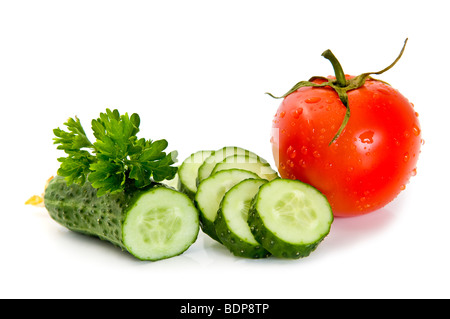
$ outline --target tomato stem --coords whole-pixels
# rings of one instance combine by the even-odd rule
[[[342,67],[340,63],[333,53],[332,54],[331,50],[327,50],[322,53],[322,56],[329,60],[331,63],[333,67],[335,73],[337,85],[341,87],[343,87],[347,86],[347,81]]]
[[[314,76],[308,81],[301,81],[294,85],[288,92],[281,96],[277,97],[267,92],[265,93],[274,98],[285,98],[292,93],[303,87],[331,87],[338,95],[342,103],[346,107],[346,112],[342,123],[338,131],[333,138],[330,143],[331,144],[340,136],[348,122],[350,117],[350,109],[348,101],[348,92],[362,87],[367,79],[372,79],[377,81],[381,81],[374,79],[369,75],[374,74],[379,75],[391,69],[400,59],[405,49],[408,39],[406,39],[400,53],[391,65],[378,72],[370,72],[361,74],[348,80],[346,79],[345,74],[340,63],[331,51],[332,50],[326,50],[321,55],[330,61],[334,69],[336,80],[332,80],[327,78]],[[314,81],[319,79],[324,80],[322,83],[315,83]]]

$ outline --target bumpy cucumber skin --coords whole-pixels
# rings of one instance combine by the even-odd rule
[[[51,180],[46,189],[44,196],[44,204],[49,213],[50,217],[63,226],[73,231],[82,233],[88,235],[99,237],[100,239],[108,241],[124,250],[127,248],[123,245],[122,234],[122,227],[126,214],[126,210],[130,205],[133,197],[123,192],[116,194],[107,194],[97,198],[97,192],[88,181],[82,186],[75,184],[68,185],[63,177],[57,176]]]
[[[249,212],[248,223],[251,231],[257,241],[274,256],[282,258],[293,259],[297,259],[309,256],[318,246],[322,242],[326,235],[319,239],[315,242],[310,244],[300,245],[289,243],[279,238],[266,227],[263,222],[256,208],[258,194],[253,198]]]
[[[200,213],[199,218],[200,227],[205,234],[206,234],[214,240],[220,243],[222,243],[218,236],[216,232],[215,224],[206,218],[204,217],[202,213]],[[196,200],[194,203],[198,211],[201,212],[201,210]]]
[[[221,243],[230,250],[232,254],[239,257],[252,258],[256,259],[261,258],[265,258],[271,255],[262,245],[254,245],[245,242],[240,238],[229,230],[221,208],[219,208],[217,217],[215,221],[215,230],[218,237]]]

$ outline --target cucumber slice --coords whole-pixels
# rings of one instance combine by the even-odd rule
[[[234,155],[246,155],[255,157],[259,157],[255,153],[239,147],[228,146],[221,149],[215,151],[207,158],[205,160],[199,168],[198,171],[197,186],[202,181],[210,176],[216,164],[224,160],[226,157]]]
[[[312,186],[296,180],[276,179],[261,187],[258,193],[253,200],[250,210],[248,222],[251,230],[257,241],[274,256],[286,258],[299,258],[308,256],[329,233],[333,219],[332,210],[325,196]]]
[[[216,164],[211,174],[211,175],[219,171],[228,169],[237,168],[247,170],[256,173],[260,177],[269,181],[279,177],[277,172],[271,168],[270,164],[264,160],[259,157],[252,156],[246,155],[234,155],[232,156],[226,157],[223,161]]]
[[[252,178],[255,179],[259,179],[259,176],[252,172],[238,169],[227,170],[221,171],[203,180],[198,186],[197,192],[195,196],[195,204],[200,213],[200,225],[203,231],[212,238],[220,242],[215,230],[214,222],[223,197],[228,190],[235,185],[243,180]]]
[[[159,187],[151,190],[140,196],[138,201],[128,210],[123,226],[123,241],[126,249],[141,260],[160,260],[179,255],[188,249],[195,241],[197,237],[199,229],[199,225],[198,212],[190,199],[185,195],[172,189]]]
[[[192,199],[194,199],[197,188],[197,182],[198,170],[205,160],[207,158],[213,153],[213,151],[207,150],[202,150],[192,154],[183,161],[178,170],[178,189],[182,192],[186,194]]]
[[[83,185],[72,184],[68,185],[63,177],[57,176],[49,182],[44,195],[44,204],[49,213],[50,217],[63,226],[73,231],[97,237],[107,241],[127,251],[137,258],[143,260],[160,260],[181,254],[195,242],[199,231],[199,221],[198,212],[193,203],[186,195],[162,184],[153,184],[144,189],[134,190],[112,194],[106,194],[100,197],[97,196],[97,191],[88,181]]]
[[[267,180],[261,179],[247,179],[232,187],[225,195],[220,205],[215,223],[215,227],[216,233],[221,242],[225,246],[236,256],[251,258],[260,258],[267,257],[271,254],[256,241],[250,230],[247,220],[251,202],[261,186],[267,182]]]

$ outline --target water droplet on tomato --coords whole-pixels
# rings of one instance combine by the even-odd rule
[[[280,168],[284,170],[285,168],[285,164],[284,163],[280,163]]]
[[[292,116],[294,119],[298,119],[303,112],[303,108],[298,108],[292,111]]]
[[[281,111],[283,112],[280,112],[279,116],[281,117],[279,118],[284,118],[285,114],[285,111]]]
[[[411,173],[411,176],[416,176],[417,174],[417,168],[414,168]]]
[[[400,187],[401,192],[402,191],[406,189],[406,187],[403,183]]]
[[[389,91],[385,89],[381,88],[377,90],[379,92],[385,95],[389,95]]]
[[[289,160],[287,160],[286,163],[291,169],[292,167],[293,169],[294,165],[293,161]]]
[[[409,133],[411,132],[405,131],[404,133],[404,137],[407,138],[409,138],[411,134]]]
[[[296,150],[291,146],[289,146],[287,150],[287,155],[290,157],[288,158],[294,159],[296,156]]]
[[[299,162],[299,164],[302,168],[306,168],[306,161],[303,159],[302,158]]]
[[[415,112],[415,116],[418,117],[419,117],[419,113],[417,112]]]
[[[320,97],[311,97],[313,98],[309,98],[304,101],[309,104],[317,103],[322,100],[321,99]]]
[[[359,138],[362,143],[371,144],[373,143],[373,139],[374,133],[373,131],[367,131],[359,135]]]
[[[425,140],[423,139],[421,139],[421,144],[424,145],[425,145]]]
[[[313,152],[313,155],[315,158],[319,158],[321,156],[319,152],[316,150]]]
[[[403,160],[405,163],[409,161],[410,157],[409,153],[407,152],[406,152],[403,157]]]
[[[300,151],[303,155],[307,155],[308,151],[308,148],[304,145],[303,145],[300,150]]]
[[[415,136],[419,136],[421,132],[420,128],[419,128],[416,126],[414,126],[413,129],[413,133]]]

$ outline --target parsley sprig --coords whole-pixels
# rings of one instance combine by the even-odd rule
[[[99,118],[92,120],[92,130],[96,141],[91,144],[78,118],[69,118],[65,124],[67,131],[57,128],[53,130],[55,136],[53,144],[58,144],[57,149],[64,151],[68,155],[57,159],[61,163],[57,173],[65,178],[68,184],[76,183],[83,184],[88,180],[97,191],[97,195],[101,196],[107,193],[115,193],[123,191],[132,182],[135,187],[142,188],[154,182],[173,179],[177,171],[177,167],[170,166],[176,162],[177,152],[173,151],[168,154],[164,152],[168,145],[165,139],[153,141],[142,138],[138,139],[136,135],[139,131],[140,119],[139,115],[135,113],[130,116],[126,113],[121,116],[117,110],[106,109],[106,113],[101,113]]]

